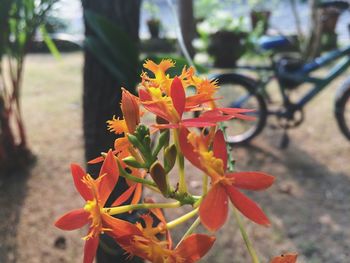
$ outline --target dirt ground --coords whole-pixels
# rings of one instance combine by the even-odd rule
[[[305,108],[306,120],[300,127],[290,132],[291,141],[288,149],[282,150],[278,147],[282,132],[269,127],[248,147],[237,147],[233,150],[238,170],[257,170],[264,171],[276,176],[276,184],[267,191],[252,194],[247,193],[262,206],[272,221],[272,226],[268,229],[245,221],[250,236],[263,263],[273,256],[288,251],[300,253],[300,263],[349,263],[350,250],[350,143],[340,134],[333,117],[333,100],[336,88],[341,83],[340,79]],[[81,262],[84,231],[64,232],[53,228],[53,221],[60,215],[72,208],[80,207],[83,203],[73,187],[68,165],[72,162],[83,164],[83,150],[81,122],[81,75],[82,55],[78,53],[64,54],[61,60],[56,61],[48,55],[29,55],[27,62],[24,83],[23,107],[31,147],[38,160],[36,164],[27,171],[1,176],[0,181],[0,263],[20,262],[33,263],[70,263]],[[213,248],[202,262],[250,262],[233,216],[217,234],[217,240]],[[197,172],[193,171],[191,185],[194,191],[200,186],[197,182]],[[179,237],[185,229],[177,229],[175,236]]]

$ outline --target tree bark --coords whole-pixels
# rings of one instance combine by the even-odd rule
[[[83,97],[83,123],[85,150],[85,157],[87,161],[99,156],[101,152],[104,152],[113,147],[115,135],[107,131],[106,121],[116,115],[117,117],[121,115],[120,103],[121,97],[121,86],[133,91],[136,86],[136,82],[137,76],[133,79],[128,80],[128,83],[124,83],[112,76],[106,68],[89,52],[85,49],[84,56],[84,74],[83,78],[84,82]],[[141,0],[105,0],[101,1],[93,0],[82,0],[84,11],[89,10],[93,11],[104,16],[117,25],[130,36],[131,39],[137,43],[139,42],[138,32]],[[97,262],[101,263],[114,262],[141,262],[136,258],[130,261],[126,259],[126,255],[120,248],[116,247],[114,242],[106,236],[102,236],[99,248],[97,254]],[[112,195],[119,195],[127,186],[121,179],[117,187]],[[99,167],[95,165],[87,167],[87,171],[94,175],[98,175]],[[89,36],[94,33],[85,22],[85,35]],[[128,217],[133,216],[128,214]]]
[[[113,115],[120,116],[121,112],[119,105],[121,97],[121,87],[124,86],[129,89],[133,89],[136,85],[136,82],[122,83],[111,75],[103,65],[101,65],[95,57],[86,50],[84,56],[85,60],[84,71],[83,113],[85,148],[85,154],[86,160],[90,160],[100,155],[101,152],[107,150],[113,146],[115,136],[106,130],[106,121],[110,119]],[[105,16],[115,23],[128,34],[135,42],[139,41],[138,35],[139,27],[140,0],[124,1],[126,0],[105,0],[101,1],[91,0],[82,0],[84,10],[89,9]],[[93,34],[90,28],[85,23],[86,29],[86,36]]]
[[[178,2],[179,6],[178,10],[179,14],[179,18],[181,30],[186,48],[187,48],[189,53],[191,57],[193,57],[195,53],[195,51],[193,47],[192,42],[195,37],[196,33],[195,23],[193,9],[193,0],[179,0]]]
[[[321,23],[320,18],[321,20],[321,9],[317,8],[319,1],[320,0],[310,0],[310,5],[309,3],[310,8],[311,16],[310,36],[307,44],[306,51],[304,55],[307,61],[311,60],[318,56],[320,54],[321,42],[321,36],[322,32]]]

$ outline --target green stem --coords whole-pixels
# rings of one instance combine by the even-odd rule
[[[240,215],[235,207],[233,207],[233,211],[235,218],[237,222],[243,239],[250,255],[253,263],[260,263],[259,259],[255,250],[247,234],[245,229]]]
[[[181,206],[181,203],[178,201],[171,203],[149,203],[139,204],[127,205],[115,207],[105,208],[103,209],[105,213],[107,213],[110,215],[114,215],[123,213],[128,212],[133,210],[142,209],[164,208],[177,208]]]
[[[196,228],[200,224],[201,220],[200,222],[200,217],[196,217],[198,218],[196,219],[185,233],[181,239],[178,243],[176,247],[178,247],[184,239],[193,233]]]
[[[158,186],[152,181],[145,179],[137,177],[134,176],[126,172],[120,164],[118,160],[119,171],[121,176],[122,176],[126,179],[139,183],[140,183],[151,186],[156,187]]]
[[[197,208],[188,213],[172,221],[167,223],[166,226],[167,229],[171,229],[177,226],[177,225],[181,224],[185,222],[194,216],[198,213],[199,208]]]
[[[141,164],[145,163],[144,162],[143,158],[141,156],[138,151],[137,151],[132,147],[134,146],[130,146],[129,148],[128,146],[128,149],[132,156]]]
[[[180,194],[188,193],[187,192],[187,187],[185,179],[184,161],[184,157],[181,153],[181,150],[179,140],[179,131],[176,129],[174,129],[174,139],[175,145],[177,149],[177,157],[179,169],[179,185],[178,190]]]
[[[228,159],[228,167],[226,167],[224,168],[229,170],[229,172],[233,172],[234,170],[234,162],[235,162],[232,155],[232,150],[230,145],[228,144],[226,144],[226,147]],[[226,141],[227,141],[226,126],[221,122],[219,125],[220,130],[222,130],[225,140]]]

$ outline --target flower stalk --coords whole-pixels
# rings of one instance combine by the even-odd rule
[[[171,229],[187,221],[193,217],[194,216],[198,214],[198,208],[195,209],[172,221],[167,223],[166,226],[167,229]]]
[[[180,194],[184,194],[187,193],[187,186],[185,177],[184,158],[183,154],[181,152],[181,148],[179,142],[179,131],[176,129],[174,129],[174,140],[177,150],[177,155],[179,174],[179,180],[178,191]]]
[[[233,209],[233,213],[240,230],[241,234],[246,246],[249,253],[251,257],[253,263],[260,263],[260,261],[254,248],[251,241],[250,240],[248,235],[243,224],[241,217],[238,213],[237,209],[234,206]]]
[[[104,208],[104,211],[110,215],[115,215],[131,211],[136,210],[142,209],[146,209],[163,208],[163,209],[168,208],[177,208],[181,206],[181,204],[178,200],[177,202],[169,203],[147,203],[130,205],[120,206],[118,207]]]

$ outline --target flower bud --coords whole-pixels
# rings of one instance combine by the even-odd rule
[[[134,157],[130,156],[122,159],[124,163],[132,167],[139,168],[143,168],[143,165],[137,161]]]
[[[172,144],[172,145],[166,148],[164,152],[164,161],[165,169],[167,173],[174,167],[176,161],[177,151],[175,144]]]
[[[138,102],[138,98],[130,93],[130,92],[123,88],[122,89],[122,93],[121,108],[129,133],[134,133],[135,130],[137,126],[140,122],[140,112]]]
[[[162,165],[157,161],[151,165],[150,170],[151,171],[149,171],[152,178],[157,185],[159,189],[164,196],[167,196],[168,194],[169,187],[167,174]]]

